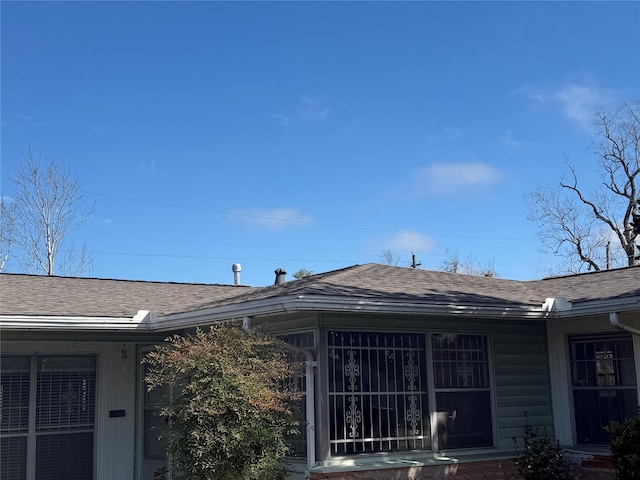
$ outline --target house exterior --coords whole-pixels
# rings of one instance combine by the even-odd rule
[[[294,442],[297,458],[291,458],[299,477],[344,479],[501,478],[513,471],[514,437],[521,436],[526,414],[529,422],[559,439],[583,467],[583,478],[607,478],[608,437],[601,427],[635,414],[640,394],[640,266],[525,282],[371,264],[364,264],[267,287],[162,283],[0,274],[0,323],[2,366],[2,414],[0,479],[150,479],[165,460],[158,434],[165,421],[153,413],[168,396],[144,389],[142,356],[170,334],[183,333],[221,321],[237,321],[246,329],[271,333],[291,344],[307,366],[299,415],[307,427]]]

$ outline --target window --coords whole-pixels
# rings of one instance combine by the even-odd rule
[[[336,455],[429,448],[430,443],[429,422],[427,401],[425,336],[420,334],[330,332],[328,345],[330,430],[331,453]]]
[[[0,478],[7,480],[27,480],[27,459],[30,455],[28,448],[35,448],[35,477],[39,480],[84,480],[93,478],[93,438],[95,411],[95,387],[96,361],[94,357],[49,356],[45,357],[3,356],[1,360],[2,434],[0,453]]]
[[[489,367],[488,341],[485,335],[442,333],[428,335],[411,333],[340,332],[335,331],[328,334],[330,442],[332,455],[411,450],[480,447],[493,446],[492,419],[492,406]],[[430,418],[438,419],[435,424],[431,425]]]
[[[570,338],[570,355],[575,426],[577,443],[607,444],[610,436],[603,429],[611,421],[620,421],[634,415],[638,404],[636,373],[631,335],[622,335],[614,334],[597,336],[577,336]]]
[[[300,398],[295,401],[291,406],[294,418],[298,426],[296,432],[288,436],[287,441],[289,448],[288,456],[292,457],[303,458],[307,457],[307,447],[308,423],[306,404],[306,394],[307,396],[305,369],[306,356],[300,352],[289,351],[288,354],[289,361],[296,363],[303,366],[291,380],[291,384],[286,386],[289,389],[294,389],[300,394]],[[302,332],[300,333],[292,333],[278,336],[279,339],[290,345],[310,351],[314,350],[315,338],[313,332]]]
[[[1,407],[0,478],[10,480],[26,479],[26,467],[29,413],[30,363],[30,357],[13,357],[3,356],[1,360],[0,403]]]
[[[488,351],[486,337],[481,335],[455,334],[433,334],[432,339],[433,377],[438,422],[437,431],[439,449],[491,446],[493,443]]]
[[[140,478],[147,480],[157,478],[162,470],[167,467],[167,457],[166,453],[167,443],[166,439],[162,436],[167,426],[167,418],[160,415],[160,410],[171,402],[171,388],[166,385],[157,387],[151,390],[148,389],[148,384],[145,380],[149,369],[149,364],[139,361],[139,375],[143,380],[139,385],[139,408],[142,413],[140,417],[140,437],[142,456]],[[151,351],[150,347],[142,347],[140,353],[140,361]]]
[[[146,381],[144,382],[143,405],[143,455],[144,459],[157,460],[164,462],[166,459],[166,453],[167,444],[166,439],[161,435],[164,433],[167,423],[167,419],[159,414],[162,407],[169,405],[171,392],[169,386],[165,385],[149,390]],[[142,367],[144,378],[146,378],[148,370],[148,364],[144,363]]]

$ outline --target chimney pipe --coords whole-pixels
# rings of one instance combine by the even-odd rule
[[[240,285],[240,280],[241,264],[235,262],[232,266],[232,270],[234,274],[234,285]]]
[[[275,270],[275,272],[276,276],[274,285],[278,285],[283,284],[285,281],[286,271],[280,268],[279,268]]]

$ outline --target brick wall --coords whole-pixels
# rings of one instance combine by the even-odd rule
[[[578,469],[579,475],[579,480],[614,480],[615,476],[614,468],[609,456],[594,455],[593,457],[583,459]]]
[[[452,478],[456,480],[508,480],[516,477],[515,464],[510,460],[495,460],[491,461],[443,465],[415,466],[404,468],[398,468],[342,472],[322,473],[312,472],[309,480],[420,480]]]
[[[442,465],[414,466],[411,467],[324,473],[312,472],[309,477],[310,480],[428,480],[441,479],[464,480],[516,480],[520,478],[517,473],[514,462],[510,459]],[[588,455],[575,460],[575,471],[577,480],[614,480],[614,471],[609,457]]]

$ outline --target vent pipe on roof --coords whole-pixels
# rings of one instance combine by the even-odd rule
[[[275,275],[276,275],[274,284],[277,285],[283,284],[285,281],[286,273],[288,273],[284,270],[280,268],[279,268],[275,270]]]
[[[232,266],[232,270],[234,274],[234,285],[240,285],[240,280],[241,264],[235,262]]]

